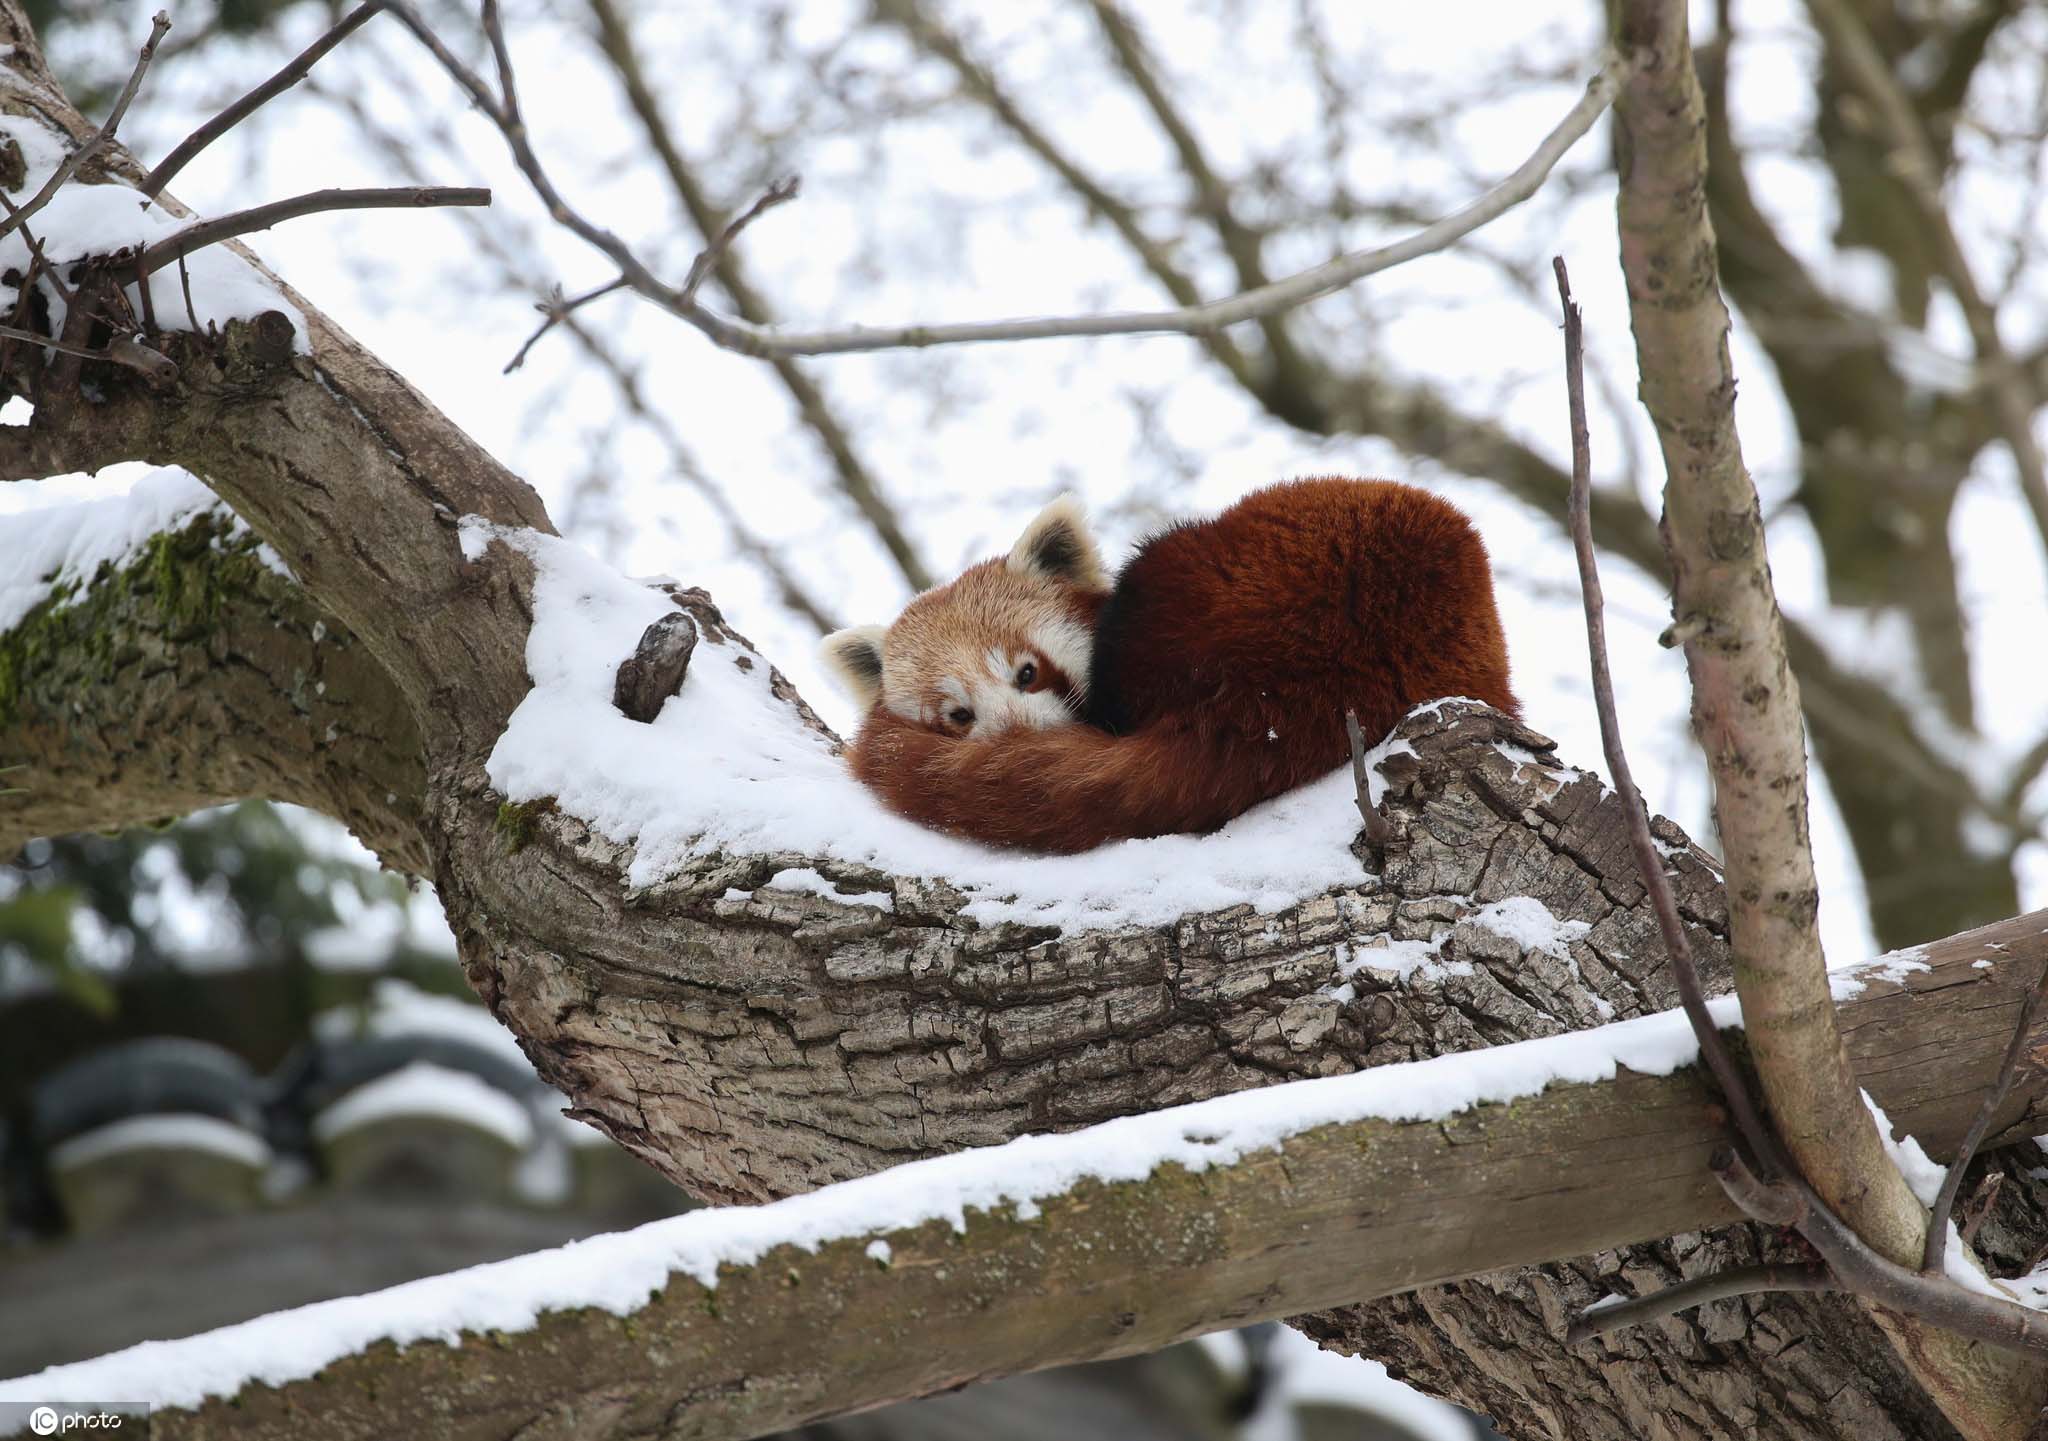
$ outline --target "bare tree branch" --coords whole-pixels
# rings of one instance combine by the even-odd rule
[[[137,187],[144,195],[155,198],[183,168],[204,149],[273,98],[300,82],[318,61],[362,25],[385,8],[384,0],[367,0],[333,26],[279,71],[201,125],[152,169]]]
[[[141,49],[135,67],[116,100],[107,120],[85,141],[70,152],[33,196],[17,209],[10,209],[6,218],[0,221],[0,238],[10,234],[44,206],[77,172],[112,139],[152,60],[159,43],[172,24],[166,11],[158,11],[153,18],[151,33]]]
[[[1745,468],[1733,417],[1735,384],[1705,197],[1707,127],[1682,0],[1622,0],[1620,40],[1642,58],[1616,102],[1622,157],[1617,217],[1644,403],[1656,427],[1667,470],[1664,534],[1674,577],[1674,616],[1704,618],[1704,630],[1685,644],[1696,731],[1708,758],[1725,858],[1735,972],[1750,1050],[1776,1130],[1795,1167],[1785,1184],[1811,1184],[1821,1205],[1840,1207],[1845,1229],[1896,1270],[1920,1259],[1927,1216],[1885,1151],[1852,1076],[1834,1015],[1816,921],[1819,902],[1808,832],[1805,745],[1798,686],[1787,660],[1755,490]],[[1987,1356],[1973,1340],[1879,1308],[1871,1311],[1916,1379],[1966,1433],[1989,1437],[2040,1409],[2048,1375],[2040,1366]],[[1869,1268],[1851,1273],[1830,1254],[1839,1274],[1863,1295]]]
[[[796,407],[798,416],[823,448],[840,490],[868,526],[912,590],[927,590],[938,580],[903,524],[901,515],[859,453],[849,429],[811,374],[789,357],[770,357],[768,363]],[[624,95],[678,200],[709,247],[731,222],[711,199],[694,168],[688,163],[663,113],[660,101],[648,81],[626,20],[612,0],[590,0],[599,48],[612,66]],[[709,269],[743,320],[764,325],[772,319],[768,303],[749,279],[736,251],[728,247]]]
[[[559,223],[611,258],[636,292],[679,315],[723,348],[760,357],[835,354],[987,341],[1116,334],[1196,333],[1277,313],[1340,290],[1369,275],[1444,248],[1533,195],[1562,156],[1608,109],[1633,66],[1622,54],[1607,54],[1580,100],[1513,173],[1466,206],[1404,240],[1371,250],[1350,253],[1262,288],[1209,304],[1166,311],[891,327],[801,331],[758,325],[683,300],[680,289],[659,280],[624,241],[566,204],[532,148],[523,128],[513,124],[481,80],[435,42],[437,57],[501,129],[519,167]],[[408,22],[419,32],[427,29],[414,14]],[[394,14],[409,12],[394,0]]]
[[[973,57],[959,37],[937,20],[920,0],[877,0],[877,14],[899,26],[922,51],[950,66],[964,91],[1060,179],[1089,212],[1109,225],[1137,260],[1179,306],[1199,306],[1204,299],[1191,278],[1172,259],[1168,249],[1145,232],[1133,207],[1115,195],[1026,113],[991,70]],[[1249,391],[1260,394],[1269,387],[1228,333],[1212,330],[1195,337],[1233,379]]]
[[[1660,1320],[1685,1310],[1744,1295],[1780,1291],[1831,1292],[1842,1288],[1825,1265],[1765,1263],[1718,1272],[1632,1299],[1589,1308],[1571,1323],[1566,1332],[1566,1345],[1574,1346],[1619,1330]]]
[[[1916,1318],[1941,1331],[2012,1351],[2048,1356],[2048,1314],[2016,1302],[1967,1289],[1944,1276],[1931,1276],[1897,1265],[1876,1252],[1817,1198],[1804,1182],[1791,1175],[1774,1182],[1761,1181],[1738,1154],[1724,1148],[1710,1164],[1727,1194],[1753,1219],[1768,1225],[1794,1227],[1820,1252],[1844,1288],[1892,1312]]]
[[[1739,1134],[1774,1171],[1780,1163],[1777,1141],[1758,1113],[1746,1080],[1723,1042],[1713,1021],[1678,909],[1622,744],[1604,628],[1604,601],[1592,533],[1590,511],[1591,465],[1583,382],[1582,316],[1571,294],[1565,261],[1559,256],[1553,262],[1563,318],[1572,460],[1570,531],[1577,561],[1587,632],[1593,694],[1610,778],[1622,802],[1629,843],[1641,881],[1651,900],[1677,990],[1704,1059],[1736,1121]]]
[[[1403,240],[1369,250],[1352,252],[1263,287],[1215,302],[1172,310],[904,326],[807,331],[755,326],[696,307],[683,315],[720,346],[750,355],[823,355],[968,343],[1063,337],[1169,333],[1194,334],[1272,315],[1337,292],[1368,276],[1447,247],[1533,195],[1561,157],[1587,131],[1612,102],[1632,66],[1618,54],[1607,58],[1579,101],[1515,171],[1473,202]]]
[[[200,249],[245,234],[263,230],[284,221],[306,215],[352,209],[391,208],[412,209],[445,206],[487,206],[492,193],[484,187],[418,187],[336,188],[311,192],[195,223],[151,244],[121,269],[125,278],[136,282]]]

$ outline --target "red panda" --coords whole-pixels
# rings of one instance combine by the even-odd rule
[[[826,637],[821,654],[868,712],[848,755],[853,773],[892,809],[919,822],[989,844],[1073,853],[1114,839],[1211,830],[1260,802],[1325,774],[1348,760],[1347,708],[1370,738],[1384,735],[1413,705],[1442,696],[1468,695],[1519,719],[1485,546],[1463,513],[1426,491],[1390,481],[1315,478],[1278,484],[1253,492],[1211,520],[1178,524],[1143,543],[1111,584],[1077,503],[1065,497],[1037,516],[1010,552],[914,599],[893,625],[854,628]]]

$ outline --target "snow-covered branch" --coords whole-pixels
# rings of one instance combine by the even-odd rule
[[[1245,1093],[906,1165],[770,1205],[701,1211],[612,1236],[0,1383],[0,1401],[149,1398],[161,1437],[312,1437],[387,1434],[431,1414],[477,1437],[518,1435],[540,1417],[576,1412],[584,1436],[637,1435],[657,1422],[708,1438],[742,1438],[999,1374],[1146,1350],[1207,1331],[1726,1222],[1733,1206],[1699,1179],[1717,1134],[1689,1023],[1676,1011],[1544,1039]],[[1992,1066],[2048,944],[2038,916],[1835,975],[1862,1080],[1939,1155],[1954,1147],[1967,1120],[1976,1074]],[[2037,1071],[2001,1113],[2008,1125],[2048,1091]]]

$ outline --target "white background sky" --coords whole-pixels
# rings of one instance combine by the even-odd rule
[[[946,573],[1004,546],[1042,500],[1068,486],[1086,495],[1114,552],[1164,516],[1210,511],[1269,479],[1318,472],[1394,475],[1434,487],[1472,511],[1493,552],[1526,716],[1580,766],[1599,762],[1570,551],[1557,527],[1480,482],[1411,461],[1376,440],[1311,441],[1262,415],[1179,338],[1049,342],[810,362],[936,570]],[[674,125],[724,202],[743,205],[773,173],[801,171],[805,196],[748,231],[741,249],[783,318],[802,323],[972,318],[1160,303],[1125,254],[984,124],[943,106],[882,129],[855,124],[757,54],[755,26],[691,22],[692,7],[644,5],[639,40]],[[664,572],[705,587],[838,727],[855,719],[811,659],[812,633],[733,550],[721,526],[570,342],[550,337],[522,372],[498,374],[535,319],[458,219],[392,212],[301,220],[254,239],[262,257],[537,487],[564,528],[631,573]],[[1455,6],[1325,4],[1327,35],[1375,80],[1357,91],[1344,173],[1362,193],[1441,213],[1518,163],[1592,73],[1598,9],[1476,0]],[[172,187],[189,205],[215,212],[314,187],[407,181],[339,100],[399,132],[434,180],[496,187],[484,225],[539,276],[576,290],[610,277],[594,254],[546,225],[495,134],[380,20],[321,66],[322,95],[302,88],[187,170]],[[823,458],[764,366],[714,349],[686,327],[627,297],[584,312],[611,336],[716,484],[757,529],[788,547],[795,568],[840,623],[889,618],[908,592],[846,502],[825,487]],[[1561,460],[1566,444],[1558,330],[1547,289],[1530,301],[1473,253],[1413,263],[1318,304],[1300,323],[1445,390]],[[679,276],[694,249],[595,55],[580,6],[510,6],[523,97],[539,148],[575,201]],[[1258,17],[1222,32],[1199,5],[1133,4],[1221,167],[1296,153],[1318,117],[1299,65],[1293,6],[1220,7]],[[2047,712],[2039,653],[2047,579],[2003,452],[1991,450],[1968,481],[1955,519],[1976,649],[2008,661],[1979,667],[1980,764],[2030,744]],[[1093,24],[1061,5],[954,6],[1040,122],[1142,201],[1179,197],[1155,131],[1105,79]],[[1584,193],[1545,198],[1481,234],[1477,248],[1531,271],[1554,250],[1569,258],[1595,361],[1624,402],[1633,390],[1632,350],[1616,253],[1605,121],[1560,168]],[[1607,561],[1611,642],[1637,775],[1652,805],[1704,835],[1707,795],[1686,731],[1683,665],[1654,644],[1666,598],[1627,564]],[[149,159],[319,30],[307,7],[273,41],[216,45],[155,71],[123,133]],[[1814,39],[1784,0],[1744,0],[1732,107],[1752,140],[1784,132],[1809,100]],[[1876,293],[1866,258],[1831,256],[1832,196],[1808,161],[1759,148],[1751,177],[1785,234],[1827,281],[1863,298]],[[1811,534],[1786,510],[1770,532],[1782,603],[1840,640],[1846,663],[1902,677],[1899,629],[1830,615]],[[1738,325],[1739,421],[1768,515],[1794,481],[1792,434],[1765,363]],[[1814,813],[1825,931],[1838,958],[1869,948],[1855,864],[1824,791]],[[1655,494],[1655,443],[1634,405],[1613,409],[1595,387],[1595,472]],[[1985,182],[1964,212],[1972,242],[1992,254],[2024,216],[2016,192]],[[807,0],[790,8],[792,44],[817,46],[845,29],[854,0]],[[131,4],[66,50],[101,44],[122,71],[153,5]],[[115,476],[0,489],[0,509],[48,503],[125,484]],[[873,34],[838,58],[884,76],[905,69],[901,41]],[[1967,355],[1967,336],[1943,299],[1928,364]],[[2007,340],[2022,346],[2043,329],[2040,299],[2013,312]],[[1318,239],[1357,247],[1399,232],[1361,220]],[[2034,846],[2022,901],[2048,904],[2048,857]],[[479,57],[474,25],[446,11],[451,44]],[[950,82],[916,68],[912,90],[938,98]],[[1324,258],[1308,249],[1270,257],[1282,269]],[[1228,280],[1196,265],[1212,294]]]

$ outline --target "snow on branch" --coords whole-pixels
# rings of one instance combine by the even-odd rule
[[[512,1435],[540,1413],[601,1402],[610,1408],[596,1434],[631,1433],[654,1416],[703,1436],[744,1437],[997,1374],[1154,1348],[1196,1333],[1723,1222],[1736,1212],[1696,1181],[1716,1136],[1689,1022],[1677,1010],[1564,1035],[1249,1092],[901,1166],[769,1205],[703,1210],[626,1232],[0,1382],[0,1400],[36,1403],[121,1397],[157,1402],[159,1436],[301,1436],[389,1430],[423,1414],[467,1416],[477,1435]],[[1834,978],[1851,1030],[1888,1017],[1884,1049],[1861,1057],[1871,1087],[1895,1100],[1938,1152],[1955,1145],[1963,1111],[1940,1100],[1953,1075],[1992,1061],[2004,1038],[1981,1023],[2019,1007],[2048,944],[2040,915],[1928,948],[1926,959],[1884,958]],[[2048,1078],[2033,1072],[2008,1104],[2008,1121],[2048,1091]],[[1717,1022],[1740,1024],[1734,1003],[1714,1002]]]

